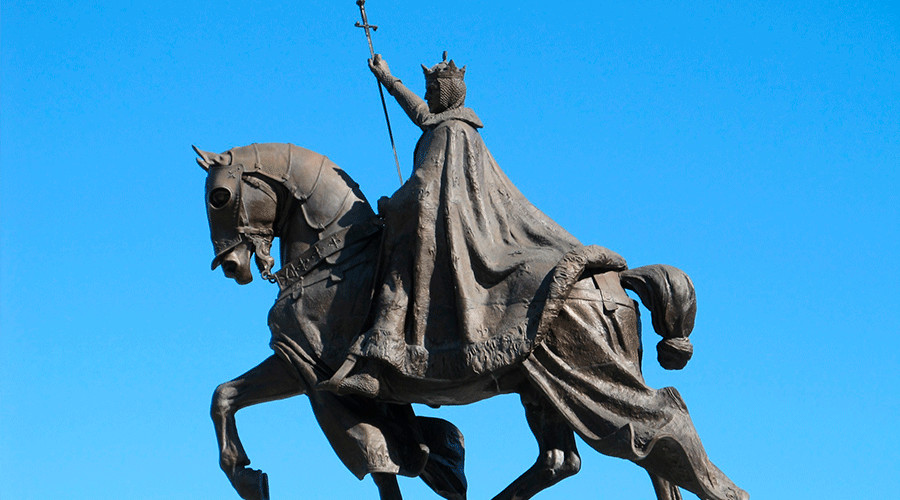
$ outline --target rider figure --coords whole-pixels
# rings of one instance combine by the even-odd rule
[[[369,68],[423,133],[415,148],[413,174],[392,197],[379,200],[379,211],[386,222],[380,269],[375,286],[371,328],[362,334],[341,369],[321,387],[335,392],[377,396],[384,390],[378,378],[384,364],[408,378],[457,379],[487,370],[496,360],[497,345],[512,353],[527,349],[526,326],[541,300],[538,288],[548,273],[566,252],[581,243],[526,200],[500,169],[485,146],[478,129],[484,126],[473,110],[463,106],[466,96],[465,69],[446,59],[446,51],[443,60],[429,69],[423,65],[426,87],[424,102],[391,74],[387,64],[378,54],[369,60]]]

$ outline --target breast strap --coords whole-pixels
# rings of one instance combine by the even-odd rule
[[[279,285],[281,291],[285,291],[297,282],[325,259],[348,246],[371,236],[381,230],[383,223],[379,217],[375,217],[369,221],[361,224],[352,225],[336,232],[331,235],[317,241],[290,263],[284,265],[280,270],[273,274],[275,280]]]

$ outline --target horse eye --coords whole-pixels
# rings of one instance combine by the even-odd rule
[[[218,209],[222,208],[228,203],[231,198],[231,192],[227,189],[222,187],[218,187],[211,191],[209,195],[209,203],[213,208]]]

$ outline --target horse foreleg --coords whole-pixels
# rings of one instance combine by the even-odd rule
[[[580,471],[581,460],[576,448],[574,433],[565,421],[554,410],[538,401],[528,401],[524,395],[522,399],[528,424],[539,444],[539,455],[536,463],[493,499],[496,500],[520,500],[529,499],[539,492]]]
[[[280,358],[272,356],[239,377],[218,386],[213,395],[211,413],[218,441],[220,466],[239,495],[246,500],[268,500],[268,487],[266,475],[262,471],[246,468],[251,463],[244,450],[237,432],[235,414],[238,410],[256,404],[285,398],[303,393],[303,387]]]
[[[380,500],[402,500],[401,494],[397,480],[396,475],[385,473],[372,473],[371,475],[375,483],[378,488]]]
[[[677,486],[665,479],[652,473],[649,473],[656,494],[657,500],[682,500],[682,497]]]

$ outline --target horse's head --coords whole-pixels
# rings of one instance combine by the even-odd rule
[[[219,154],[206,152],[193,147],[200,157],[197,162],[208,174],[206,185],[206,201],[208,218],[215,255],[211,267],[214,271],[220,264],[226,277],[234,279],[238,284],[246,284],[252,281],[250,265],[251,254],[256,254],[256,262],[262,276],[268,278],[275,261],[270,254],[277,211],[277,197],[274,187],[263,177],[244,173],[242,164],[233,164],[231,153]]]

